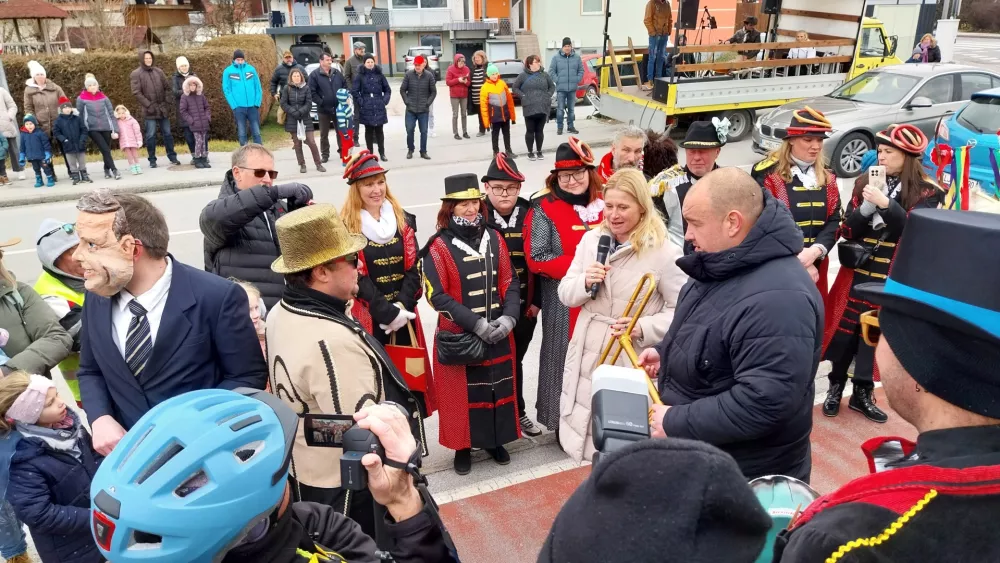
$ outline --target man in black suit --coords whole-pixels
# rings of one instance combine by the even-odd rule
[[[264,389],[267,377],[266,363],[259,352],[259,343],[250,316],[245,290],[226,280],[180,263],[167,253],[169,234],[163,214],[145,198],[103,189],[84,195],[78,203],[77,231],[81,242],[73,257],[83,265],[87,300],[83,311],[80,366],[78,375],[83,403],[93,429],[94,449],[107,456],[127,431],[154,405],[187,391],[216,387],[230,389],[249,387]]]

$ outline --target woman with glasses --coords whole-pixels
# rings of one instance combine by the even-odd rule
[[[482,448],[500,465],[510,464],[510,455],[503,446],[521,437],[516,405],[515,344],[512,333],[520,313],[519,287],[502,234],[487,226],[486,208],[476,175],[462,174],[445,178],[445,192],[437,219],[437,230],[421,252],[426,296],[439,315],[435,337],[434,372],[435,397],[440,414],[439,441],[445,447],[455,450],[454,469],[460,476],[471,472],[471,448]]]
[[[667,240],[667,229],[655,207],[643,173],[636,169],[625,169],[610,176],[603,193],[605,204],[603,224],[584,234],[567,273],[558,284],[558,295],[563,306],[581,308],[566,356],[562,385],[561,412],[559,439],[561,447],[576,461],[591,460],[595,451],[591,434],[591,374],[607,342],[625,332],[633,318],[625,316],[625,310],[633,293],[646,273],[653,276],[652,287],[649,281],[642,291],[653,289],[652,294],[630,334],[636,352],[655,345],[662,340],[671,324],[679,292],[688,277],[674,264],[683,254],[682,249]],[[605,264],[595,260],[599,239],[610,234],[611,247]],[[624,352],[616,364],[632,367]],[[596,297],[591,294],[593,284],[599,285]]]
[[[832,362],[829,390],[823,406],[824,415],[831,417],[838,415],[851,363],[854,361],[853,390],[848,406],[874,422],[885,423],[888,417],[875,403],[873,392],[874,381],[879,378],[873,350],[862,341],[859,317],[877,308],[858,294],[857,287],[862,283],[886,281],[909,211],[918,208],[936,208],[944,201],[944,193],[924,171],[921,159],[928,142],[926,137],[916,126],[906,125],[892,125],[876,135],[879,165],[886,167],[884,182],[871,186],[869,174],[859,177],[837,236],[845,239],[838,250],[841,266],[826,304],[826,326],[824,338],[824,359]]]
[[[416,306],[423,292],[419,267],[415,216],[405,212],[390,190],[386,178],[386,170],[381,167],[378,157],[366,150],[361,150],[349,164],[344,174],[350,189],[340,213],[349,232],[364,234],[368,244],[359,252],[358,274],[359,290],[351,311],[354,318],[383,345],[418,346],[427,349]],[[397,366],[418,400],[421,411],[425,417],[435,410],[429,394],[425,396],[424,389],[430,392],[426,379],[430,374],[411,374],[402,366]],[[415,334],[416,342],[411,341],[410,334]]]
[[[580,309],[567,307],[560,302],[558,292],[559,283],[569,269],[579,243],[586,232],[602,224],[605,201],[601,197],[602,181],[596,170],[593,153],[588,145],[575,137],[557,147],[555,167],[545,182],[545,187],[532,196],[533,203],[525,223],[525,251],[528,269],[538,277],[541,295],[543,332],[542,337],[537,398],[538,421],[552,431],[558,431],[560,402],[565,356]]]

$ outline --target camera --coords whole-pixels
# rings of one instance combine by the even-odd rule
[[[343,448],[340,460],[341,488],[356,491],[366,490],[368,484],[367,471],[361,462],[362,457],[369,453],[377,454],[385,462],[385,452],[377,436],[369,430],[357,427],[352,415],[316,415],[308,414],[304,417],[304,434],[307,446],[314,447],[322,447]]]
[[[608,365],[600,365],[592,372],[592,399],[591,412],[592,436],[596,452],[593,459],[595,465],[599,463],[599,459],[634,442],[650,438],[649,413],[650,401],[648,395],[646,379],[647,375],[644,370]]]

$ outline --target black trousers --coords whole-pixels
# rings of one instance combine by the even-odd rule
[[[368,150],[374,153],[373,147],[377,144],[379,148],[379,154],[385,154],[385,148],[384,125],[373,126],[365,125],[365,140]]]
[[[104,172],[113,172],[117,170],[112,156],[111,147],[111,131],[89,131],[89,135],[91,139],[101,152],[103,160]]]
[[[486,125],[483,119],[482,114],[477,104],[475,111],[479,121],[479,131],[482,133],[486,131]]]
[[[848,346],[842,358],[831,358],[832,368],[829,377],[831,384],[845,384],[848,379],[848,371],[853,360],[855,365],[854,374],[850,378],[854,387],[870,389],[874,387],[873,379],[874,365],[874,347],[869,346],[861,339],[859,327],[853,337],[854,345]]]
[[[544,128],[547,121],[547,117],[544,113],[525,117],[526,127],[525,139],[528,152],[536,152],[541,153],[544,139]],[[537,146],[537,151],[533,151],[533,146]]]
[[[336,139],[337,131],[336,116],[330,114],[318,113],[320,137],[320,150],[323,160],[328,160],[330,152],[330,140],[329,142],[330,131],[332,130],[335,138],[338,154],[341,154],[340,143]]]
[[[523,417],[526,413],[523,386],[524,377],[523,360],[526,354],[537,324],[537,318],[529,318],[522,314],[513,330],[515,343],[516,361],[517,410],[518,417]]]
[[[19,162],[19,146],[18,148],[19,137],[7,137],[8,145],[8,154],[11,164],[12,172],[22,172],[23,170]]]
[[[492,123],[492,144],[494,153],[499,152],[499,136],[502,131],[504,142],[506,152],[512,152],[510,142],[510,121],[504,121],[502,122]]]
[[[375,538],[376,528],[374,499],[368,490],[358,491],[351,491],[341,488],[320,488],[308,486],[294,481],[294,478],[289,478],[297,501],[313,502],[333,507],[338,512],[343,513],[350,493],[350,505],[347,511],[347,516],[359,524],[363,532],[370,537]],[[329,471],[339,471],[339,462],[332,463]]]
[[[187,145],[192,156],[195,154],[195,139],[194,134],[188,126],[182,125],[181,129]]]

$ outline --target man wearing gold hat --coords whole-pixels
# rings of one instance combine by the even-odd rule
[[[404,406],[410,413],[411,430],[423,446],[426,442],[415,399],[379,343],[348,314],[358,289],[357,255],[368,243],[363,235],[349,233],[335,207],[328,204],[316,204],[292,212],[275,221],[277,236],[282,253],[270,266],[274,272],[284,275],[286,286],[282,298],[267,317],[266,338],[271,391],[302,415],[353,414],[366,406],[388,400]],[[375,518],[374,503],[368,490],[350,494],[340,488],[339,459],[343,450],[336,448],[307,446],[303,425],[299,425],[293,452],[292,475],[299,500],[321,503],[343,510],[347,505],[347,515],[359,523],[366,534],[375,537]]]

